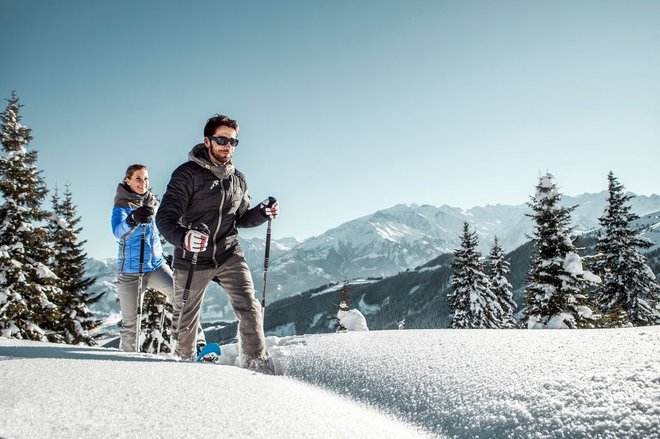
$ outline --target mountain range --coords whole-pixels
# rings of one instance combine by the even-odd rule
[[[477,231],[481,253],[488,253],[496,235],[505,251],[511,251],[528,241],[533,231],[533,220],[526,216],[532,209],[526,205],[492,205],[465,210],[448,206],[414,205],[400,204],[345,223],[320,235],[306,240],[277,256],[272,256],[268,275],[269,295],[274,299],[283,298],[319,285],[358,278],[387,277],[425,263],[443,253],[450,253],[459,246],[463,223],[467,221]],[[564,196],[561,203],[566,206],[578,206],[571,215],[576,234],[596,229],[606,204],[607,192],[572,197]],[[641,216],[660,211],[660,195],[635,196],[631,201],[632,211]],[[260,259],[251,262],[256,291],[261,291],[263,274],[263,250],[256,248],[256,253]]]
[[[276,221],[273,225],[274,238],[271,245],[270,267],[268,273],[268,299],[269,303],[321,286],[356,279],[375,280],[392,276],[423,265],[443,254],[449,254],[459,246],[462,227],[466,220],[478,232],[481,253],[487,253],[496,235],[506,251],[512,251],[527,242],[533,230],[533,221],[527,216],[532,210],[526,205],[491,205],[465,210],[457,207],[407,204],[400,204],[345,223],[318,236],[301,241],[294,238],[276,238]],[[577,207],[571,215],[576,233],[584,233],[596,229],[606,204],[607,192],[576,196],[563,196],[562,205]],[[87,263],[87,275],[98,279],[90,291],[96,293],[102,291],[110,292],[94,307],[98,311],[106,314],[119,311],[116,300],[115,271],[116,261],[111,259],[103,261],[90,259]],[[660,195],[636,196],[631,200],[632,211],[646,217],[639,223],[648,227],[646,233],[658,246],[660,231],[657,218],[660,214]],[[259,297],[263,286],[264,239],[253,238],[248,240],[239,239],[252,273],[256,292]],[[233,320],[234,316],[225,295],[216,284],[211,284],[204,304],[203,319],[210,321]]]

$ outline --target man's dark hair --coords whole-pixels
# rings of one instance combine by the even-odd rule
[[[230,119],[228,116],[216,114],[208,120],[204,128],[204,137],[207,137],[215,135],[216,129],[220,126],[226,126],[235,129],[238,135],[239,130],[239,126],[236,120]]]

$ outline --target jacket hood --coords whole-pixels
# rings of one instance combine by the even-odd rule
[[[158,205],[158,202],[149,189],[143,196],[132,191],[124,184],[120,183],[118,185],[114,201],[114,207],[127,207],[133,209],[143,206],[150,206],[156,209]]]
[[[188,160],[194,162],[206,169],[210,171],[217,177],[222,180],[228,176],[234,174],[235,170],[234,166],[231,161],[224,165],[216,165],[211,162],[205,145],[201,143],[194,146],[192,150],[189,153]]]

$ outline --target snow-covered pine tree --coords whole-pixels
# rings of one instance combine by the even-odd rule
[[[516,322],[513,314],[516,308],[516,304],[513,300],[512,286],[505,275],[510,274],[510,263],[506,261],[503,249],[499,243],[498,238],[495,237],[493,246],[489,255],[488,260],[491,288],[491,290],[495,295],[502,310],[502,327],[509,328],[515,327]]]
[[[660,285],[651,269],[646,263],[646,259],[637,249],[645,249],[652,246],[652,242],[642,236],[630,224],[640,217],[632,212],[629,201],[633,196],[624,194],[624,187],[610,170],[608,177],[608,204],[599,221],[604,233],[598,239],[598,250],[599,256],[594,265],[594,269],[603,278],[603,283],[599,290],[599,305],[604,318],[610,325],[623,326],[631,324],[636,326],[656,324],[658,317],[654,307],[660,300]]]
[[[351,309],[352,301],[350,298],[350,289],[348,280],[345,280],[342,287],[337,293],[339,304],[334,305],[339,308],[339,311]],[[346,332],[347,328],[342,325],[341,321],[338,316],[336,319],[336,325],[335,332]]]
[[[20,106],[18,97],[13,91],[6,108],[0,115],[3,155],[0,159],[0,192],[3,202],[0,208],[0,336],[36,340],[64,341],[49,328],[60,318],[60,313],[55,304],[61,291],[55,284],[57,277],[47,266],[51,256],[47,229],[39,225],[49,216],[40,206],[48,192],[43,179],[36,167],[37,151],[27,151],[27,147],[32,138],[30,129],[20,123]]]
[[[167,302],[167,297],[154,289],[150,288],[145,291],[143,306],[143,315],[141,327],[141,335],[139,339],[142,341],[140,352],[151,353],[169,353],[171,344],[172,320],[173,308],[171,304]]]
[[[51,200],[53,211],[48,222],[48,228],[54,252],[51,266],[53,271],[59,278],[57,284],[63,292],[56,302],[62,315],[53,329],[63,336],[66,343],[73,344],[84,343],[88,345],[96,344],[89,332],[100,326],[101,321],[94,318],[88,306],[98,300],[104,293],[93,297],[85,292],[96,280],[85,276],[85,264],[86,254],[83,249],[85,241],[79,241],[79,234],[82,228],[78,226],[80,219],[77,215],[69,184],[67,184],[62,200],[56,190]]]
[[[476,232],[470,231],[469,224],[465,221],[461,241],[461,247],[454,251],[452,286],[454,290],[447,295],[447,299],[450,303],[453,310],[451,328],[502,328],[502,316],[503,312],[497,298],[491,289],[490,281],[484,271],[480,253],[476,250],[478,243]]]
[[[536,224],[533,239],[537,250],[532,257],[529,275],[529,284],[526,288],[526,299],[527,303],[526,316],[528,328],[572,328],[587,327],[591,325],[592,315],[587,287],[599,282],[598,277],[582,269],[582,261],[576,250],[570,237],[570,214],[576,207],[563,207],[559,205],[561,197],[553,175],[548,173],[540,177],[536,189],[536,193],[529,204],[535,213],[527,215],[533,218]]]

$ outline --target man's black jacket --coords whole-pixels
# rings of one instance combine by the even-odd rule
[[[245,176],[234,168],[232,164],[215,165],[209,160],[205,144],[197,144],[189,154],[189,161],[178,167],[173,173],[156,216],[157,227],[166,240],[175,246],[173,267],[179,269],[189,269],[192,254],[183,248],[183,240],[189,229],[202,223],[206,224],[210,231],[209,243],[205,251],[198,254],[198,268],[207,268],[220,266],[232,253],[241,250],[237,240],[237,227],[256,227],[267,221],[267,217],[258,206],[251,209]]]

